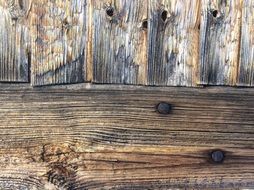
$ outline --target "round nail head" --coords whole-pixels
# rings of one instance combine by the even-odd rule
[[[217,151],[213,151],[211,155],[211,157],[213,161],[213,162],[218,163],[222,163],[224,159],[224,153],[222,151],[218,150]]]
[[[158,113],[162,114],[166,114],[165,115],[170,113],[172,109],[172,106],[170,104],[163,102],[161,104],[160,102],[157,106],[157,109]]]

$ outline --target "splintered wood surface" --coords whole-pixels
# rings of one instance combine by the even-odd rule
[[[254,86],[253,35],[254,31],[253,18],[253,0],[247,0],[173,0],[169,1],[163,0],[70,0],[58,0],[54,1],[44,0],[0,0],[0,81],[26,82],[31,81],[32,85],[37,86],[57,84],[67,84],[87,82],[100,83],[164,86],[198,86],[203,85]]]
[[[79,189],[168,189],[176,188],[199,189],[221,189],[254,188],[254,135],[253,131],[254,121],[254,89],[243,89],[239,90],[231,88],[212,88],[205,89],[144,87],[108,86],[74,85],[54,87],[31,88],[28,84],[20,85],[1,84],[0,89],[0,148],[0,189],[66,189],[70,190]],[[173,109],[167,116],[156,111],[156,105],[161,102],[169,103]],[[224,160],[218,164],[211,159],[211,153],[219,149],[224,155]]]

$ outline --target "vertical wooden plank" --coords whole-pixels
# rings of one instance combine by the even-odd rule
[[[86,23],[87,19],[86,10],[86,0],[57,0],[53,1],[43,0],[40,1],[34,0],[32,5],[29,23],[31,36],[32,62],[32,85],[46,85],[84,82],[84,77],[85,69],[84,65],[86,44]]]
[[[242,19],[241,38],[240,59],[238,85],[243,86],[254,86],[254,1],[252,0],[243,0]]]
[[[202,0],[201,32],[200,50],[201,62],[201,84],[220,85],[236,85],[239,57],[240,34],[241,14],[241,0]]]
[[[200,0],[150,0],[150,15],[149,40],[149,52],[148,75],[148,80],[150,85],[177,86],[194,86],[198,83],[199,67],[198,61],[199,47],[199,33],[200,9]]]
[[[24,24],[27,11],[29,5],[29,1],[25,1],[21,0],[20,1],[14,0],[0,0],[0,81],[11,82],[29,82],[28,71],[29,58],[28,45],[28,31]]]
[[[118,1],[111,0],[109,1],[105,0],[91,0],[92,10],[92,31],[93,67],[93,82],[98,83],[113,83],[136,84],[146,84],[147,70],[147,33],[146,29],[147,25],[147,0],[116,0]]]

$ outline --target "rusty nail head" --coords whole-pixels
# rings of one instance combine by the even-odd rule
[[[223,162],[225,157],[224,152],[223,152],[220,150],[216,150],[211,153],[211,158],[214,163],[222,163]]]
[[[165,115],[170,114],[171,110],[172,110],[172,106],[169,104],[165,102],[162,102],[158,104],[156,108],[158,113],[163,114]]]

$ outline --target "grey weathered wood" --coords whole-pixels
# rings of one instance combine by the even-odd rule
[[[198,59],[199,51],[198,47],[199,45],[199,29],[198,29],[200,18],[200,0],[191,0],[193,1],[185,0],[178,1],[154,0],[150,0],[149,19],[150,23],[149,30],[149,48],[148,79],[150,85],[179,86],[196,86],[199,78],[199,57]]]
[[[147,19],[148,4],[147,0],[142,1],[136,0],[132,1],[128,0],[109,1],[103,0],[91,0],[92,12],[92,48],[93,58],[92,63],[93,77],[92,81],[96,83],[111,83],[134,84],[146,84],[147,78],[147,31],[142,26],[142,22]],[[112,7],[114,12],[112,16],[106,14],[108,7]]]
[[[237,0],[216,0],[212,1],[208,0],[202,0],[201,2],[202,8],[200,42],[200,56],[201,72],[200,76],[201,84],[218,85],[236,85],[237,79],[239,56],[240,35],[241,15],[241,1]]]
[[[240,58],[238,85],[245,86],[254,86],[254,14],[253,16],[254,8],[254,1],[250,0],[243,0],[242,18],[241,37]]]
[[[114,86],[103,85],[97,86],[80,84],[78,85],[32,88],[28,85],[14,85],[0,84],[0,91],[0,189],[37,189],[41,190],[64,189],[170,189],[178,188],[195,189],[252,189],[254,185],[254,89],[214,88],[197,89],[187,88],[173,88]],[[225,151],[225,161],[220,164],[215,164],[210,160],[211,151],[218,149]],[[160,115],[155,108],[160,101],[171,103],[173,111],[168,115]]]
[[[28,67],[30,56],[28,49],[28,31],[24,24],[27,10],[29,5],[26,2],[10,0],[0,0],[0,81],[17,82],[29,82],[28,71]]]
[[[86,70],[85,72],[86,46],[86,29],[87,19],[86,0],[75,0],[53,1],[43,0],[41,1],[33,0],[31,8],[28,17],[28,23],[30,31],[31,39],[32,62],[31,67],[32,72],[31,76],[33,85],[46,85],[68,83],[76,83],[84,81]]]

